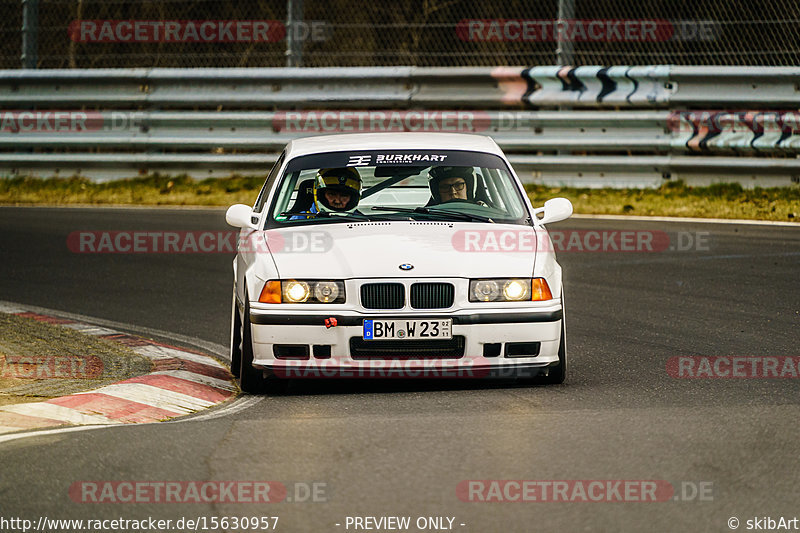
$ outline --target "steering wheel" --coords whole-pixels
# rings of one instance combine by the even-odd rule
[[[472,205],[488,208],[489,206],[483,202],[466,199],[459,198],[455,198],[445,202],[440,203],[435,205],[444,205],[452,203],[466,203]]]
[[[442,203],[436,205],[440,205],[452,203],[466,203],[475,205],[475,202],[472,201],[467,199],[457,198],[455,198]]]

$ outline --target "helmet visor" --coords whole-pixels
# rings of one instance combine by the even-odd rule
[[[318,182],[318,188],[329,188],[343,190],[347,190],[355,194],[360,194],[361,188],[361,181],[350,176],[324,175],[326,176],[320,176],[320,180]]]

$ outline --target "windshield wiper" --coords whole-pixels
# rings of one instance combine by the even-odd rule
[[[413,213],[436,216],[445,216],[449,218],[454,218],[466,221],[478,221],[490,223],[495,223],[492,218],[462,212],[438,209],[432,210],[426,207],[407,208],[388,206],[373,206],[371,210],[388,211],[392,211],[408,213]]]

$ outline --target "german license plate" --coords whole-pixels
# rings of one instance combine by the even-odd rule
[[[388,320],[368,319],[363,322],[363,340],[408,340],[431,339],[452,339],[452,319],[420,320]]]

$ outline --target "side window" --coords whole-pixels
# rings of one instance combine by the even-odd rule
[[[254,205],[253,212],[257,213],[261,213],[267,198],[268,193],[276,179],[285,157],[285,152],[281,154],[281,155],[270,171]]]

